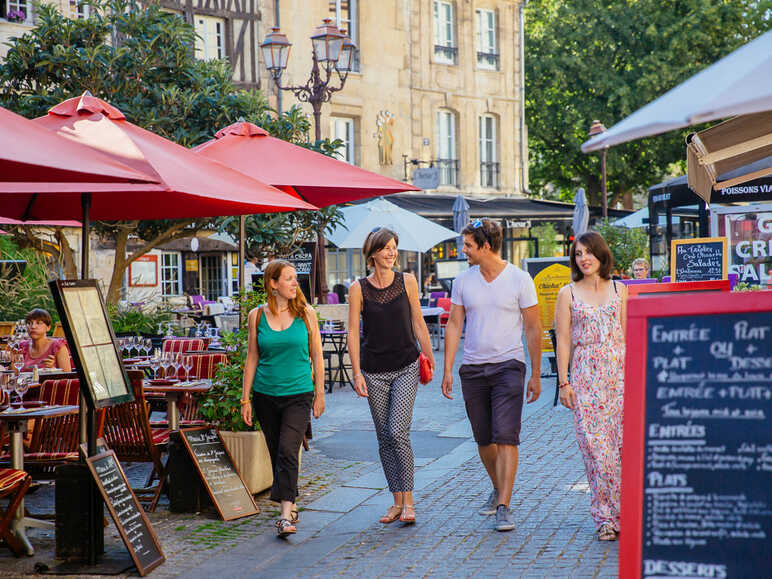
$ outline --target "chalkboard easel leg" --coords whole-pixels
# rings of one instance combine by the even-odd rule
[[[104,513],[102,497],[96,484],[93,479],[89,481],[89,531],[88,564],[95,565],[104,552]],[[93,457],[96,453],[97,437],[97,429],[96,410],[88,407],[87,414],[88,455]]]

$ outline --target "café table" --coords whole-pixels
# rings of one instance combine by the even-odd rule
[[[10,460],[11,468],[20,470],[24,469],[23,460],[24,456],[23,437],[28,420],[39,418],[48,418],[69,415],[78,414],[80,408],[76,405],[53,405],[18,409],[9,409],[0,413],[0,420],[7,423],[11,438],[10,447]],[[54,528],[54,522],[44,521],[24,516],[24,505],[23,500],[17,509],[12,526],[13,531],[23,544],[28,555],[34,555],[34,550],[25,532],[26,527]]]
[[[332,352],[337,358],[338,363],[335,373],[335,379],[331,374],[330,381],[329,391],[332,391],[333,385],[337,383],[343,385],[352,383],[344,362],[344,358],[347,353],[347,329],[325,329],[323,326],[320,331],[323,346],[329,343],[333,348]]]
[[[186,393],[193,394],[198,394],[208,392],[212,387],[211,380],[202,379],[189,382],[178,382],[163,384],[153,384],[153,381],[143,381],[143,390],[146,392],[152,392],[163,393],[167,401],[167,414],[170,431],[177,431],[179,428],[179,413],[178,402],[181,395]]]
[[[440,349],[441,328],[440,316],[447,311],[440,307],[422,307],[421,309],[422,315],[427,324],[427,325],[432,324],[434,328],[433,334],[435,343],[434,347],[435,351]]]

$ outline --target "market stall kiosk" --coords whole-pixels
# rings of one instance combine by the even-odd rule
[[[627,578],[680,577],[760,577],[769,573],[769,548],[772,535],[772,498],[769,493],[772,465],[772,291],[739,292],[704,291],[697,300],[692,292],[677,295],[649,294],[628,299],[621,520],[619,576]],[[647,284],[661,286],[686,284]]]

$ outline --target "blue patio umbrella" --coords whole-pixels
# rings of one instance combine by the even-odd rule
[[[459,233],[466,227],[470,219],[469,212],[470,207],[468,203],[462,195],[458,195],[455,200],[452,207],[453,223],[454,230]],[[461,257],[463,245],[463,236],[459,235],[457,238],[457,250],[459,258]]]
[[[589,209],[586,198],[584,188],[579,188],[576,193],[574,199],[575,204],[572,225],[575,237],[577,237],[588,230],[589,216]]]

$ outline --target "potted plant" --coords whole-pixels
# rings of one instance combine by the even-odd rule
[[[229,363],[219,367],[213,380],[212,389],[201,397],[200,413],[206,420],[218,426],[221,436],[231,455],[250,492],[254,494],[269,488],[273,481],[273,476],[270,458],[264,436],[255,420],[253,428],[248,427],[241,418],[241,408],[242,382],[247,349],[248,329],[245,324],[237,331],[232,333],[224,332],[221,341],[228,354]],[[240,295],[239,300],[241,310],[247,312],[265,302],[265,294],[259,290]]]
[[[26,15],[24,11],[20,9],[12,9],[8,11],[6,18],[10,22],[24,22],[26,19]]]

